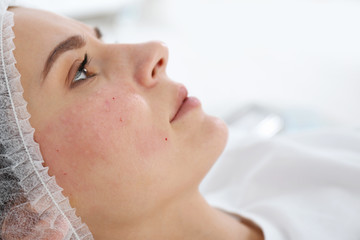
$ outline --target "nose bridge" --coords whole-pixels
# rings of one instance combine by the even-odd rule
[[[107,63],[105,67],[112,73],[121,78],[132,78],[136,83],[145,87],[151,87],[155,85],[166,72],[166,67],[168,60],[168,47],[162,42],[156,41],[137,44],[115,44],[107,45],[107,51],[103,53]]]

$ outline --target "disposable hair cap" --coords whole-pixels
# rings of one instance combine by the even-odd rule
[[[15,47],[13,42],[14,34],[12,30],[14,23],[13,13],[8,10],[11,0],[0,0],[0,127],[0,240],[31,239],[82,240],[94,239],[88,228],[75,214],[75,210],[71,207],[68,200],[62,193],[62,189],[57,184],[54,177],[48,176],[48,168],[42,165],[43,161],[39,146],[33,139],[34,130],[30,125],[29,121],[30,115],[25,108],[27,104],[22,95],[23,91],[20,80],[20,74],[15,66],[16,61],[13,54]]]

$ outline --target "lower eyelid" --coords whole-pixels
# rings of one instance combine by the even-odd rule
[[[80,80],[71,84],[70,87],[70,88],[74,88],[80,85],[87,84],[93,81],[97,78],[97,74],[94,74],[90,76],[83,80]]]

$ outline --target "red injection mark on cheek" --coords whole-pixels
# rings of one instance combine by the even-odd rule
[[[118,119],[121,121],[119,122],[123,122],[123,119],[122,118]]]
[[[167,139],[169,138],[165,138],[165,141],[169,140]]]
[[[113,100],[115,100],[115,97],[112,97]]]

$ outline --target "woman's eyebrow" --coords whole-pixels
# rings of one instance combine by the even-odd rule
[[[52,50],[47,59],[44,67],[42,77],[43,75],[43,80],[45,79],[52,66],[56,60],[59,56],[67,51],[81,48],[86,45],[86,42],[84,37],[79,35],[74,35],[76,36],[72,36],[65,40],[61,42]],[[102,33],[98,27],[94,27],[93,29],[96,37],[99,39],[103,38],[102,37]]]
[[[43,80],[45,79],[53,64],[60,55],[70,50],[82,48],[86,43],[85,38],[79,35],[74,35],[76,36],[72,36],[65,40],[61,42],[52,50],[47,59],[43,70]]]
[[[100,39],[101,39],[103,35],[101,31],[98,27],[94,27],[94,30],[97,38]]]

